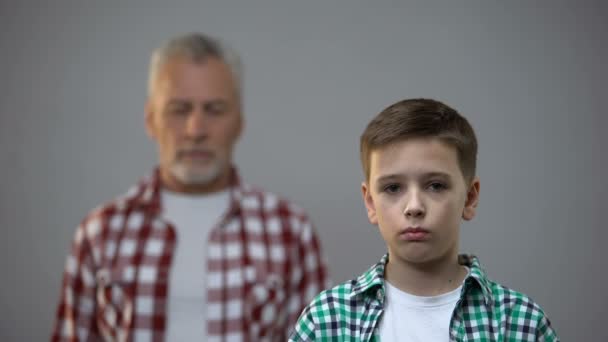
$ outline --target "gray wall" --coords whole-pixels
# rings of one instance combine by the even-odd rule
[[[117,1],[80,2],[74,1],[0,2],[0,66],[2,82],[0,94],[0,226],[3,234],[0,243],[0,341],[45,340],[51,328],[64,260],[76,225],[90,208],[117,195],[155,164],[155,150],[142,129],[148,53],[163,39],[180,32],[200,30],[225,38],[242,53],[246,66],[246,133],[237,150],[237,161],[244,178],[293,199],[310,212],[320,232],[335,281],[343,281],[363,271],[383,254],[385,248],[376,229],[368,224],[359,192],[362,175],[358,161],[358,138],[368,120],[386,105],[406,97],[432,97],[445,101],[469,117],[478,132],[480,147],[481,202],[478,218],[463,226],[462,250],[476,253],[493,278],[530,295],[545,308],[564,341],[608,341],[608,332],[603,325],[608,313],[605,223],[608,155],[602,135],[608,125],[605,108],[608,50],[608,9],[602,1],[538,2],[489,2],[321,1],[220,1],[123,4]]]

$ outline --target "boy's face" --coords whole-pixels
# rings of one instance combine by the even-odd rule
[[[469,220],[474,217],[479,195],[479,181],[477,177],[468,185],[460,169],[456,149],[437,139],[429,138],[415,138],[391,144],[371,152],[369,180],[362,185],[363,196],[370,222],[379,226],[380,233],[387,244],[391,261],[418,265],[451,262],[458,255],[459,227],[461,219]]]

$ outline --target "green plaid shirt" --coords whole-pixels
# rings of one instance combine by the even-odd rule
[[[459,263],[470,268],[469,276],[465,279],[460,297],[452,316],[449,334],[449,341],[560,341],[541,308],[527,296],[496,283],[487,278],[476,257],[467,255],[459,255]],[[388,253],[381,260],[358,278],[320,293],[303,311],[289,340],[296,341],[379,341],[378,324],[383,312],[385,298],[384,279],[385,266],[388,260]]]

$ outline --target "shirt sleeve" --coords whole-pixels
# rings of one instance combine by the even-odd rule
[[[541,342],[559,342],[559,339],[549,320],[544,313],[540,317],[540,321],[538,322],[537,329],[537,334],[536,341]]]
[[[311,303],[302,313],[295,326],[294,330],[289,338],[289,342],[293,342],[316,341],[316,331],[315,326],[311,312],[311,307],[313,304]]]
[[[287,332],[287,337],[291,332],[296,322],[302,313],[307,304],[310,303],[317,294],[331,286],[331,282],[327,274],[327,267],[325,259],[322,253],[320,241],[314,227],[308,219],[302,220],[302,228],[299,235],[295,263],[292,270],[292,292],[288,309]]]
[[[83,222],[77,229],[65,266],[60,294],[60,298],[56,312],[56,320],[52,332],[51,341],[87,341],[100,339],[96,326],[94,317],[95,307],[95,282],[93,262],[93,257],[89,243],[85,236],[85,226]]]

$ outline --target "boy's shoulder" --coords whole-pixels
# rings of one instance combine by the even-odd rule
[[[486,305],[521,305],[540,310],[539,305],[534,302],[529,296],[519,291],[501,284],[490,278],[475,255],[461,254],[459,257],[459,263],[468,267],[470,272],[468,279],[464,282],[475,283],[480,291],[472,293],[482,297]]]
[[[332,288],[323,291],[316,296],[314,298],[306,309],[312,313],[321,311],[327,314],[330,312],[339,314],[345,310],[352,313],[357,312],[359,308],[367,307],[371,299],[383,299],[384,293],[384,271],[388,255],[385,255],[380,261],[372,266],[360,276],[337,285]]]
[[[492,295],[492,302],[490,306],[496,317],[503,317],[502,320],[520,329],[540,330],[545,331],[551,324],[548,319],[546,314],[539,304],[528,295],[524,293],[496,282],[497,281],[490,280]]]
[[[309,308],[313,311],[317,309],[321,309],[326,306],[330,303],[339,303],[339,305],[346,305],[351,298],[352,291],[356,286],[356,279],[352,279],[337,285],[329,289],[324,290],[315,296],[309,305]]]
[[[382,260],[368,269],[365,273],[354,279],[345,282],[319,293],[302,312],[289,341],[311,341],[341,338],[345,339],[368,340],[373,335],[375,323],[381,314],[383,297],[383,276],[387,255]]]
[[[533,339],[537,336],[542,336],[547,341],[558,341],[557,336],[548,318],[542,308],[528,295],[499,283],[489,278],[476,257],[471,255],[460,255],[459,262],[469,267],[470,275],[465,281],[466,289],[461,307],[462,311],[463,324],[468,327],[486,325],[486,318],[492,317],[494,325],[504,328],[504,336],[510,336],[514,333],[521,341]]]
[[[514,289],[492,280],[489,281],[491,288],[493,299],[495,304],[508,305],[521,305],[532,308],[536,309],[541,310],[540,306],[534,301],[531,297],[524,293]]]

